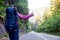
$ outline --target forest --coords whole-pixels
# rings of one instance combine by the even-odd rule
[[[60,36],[60,0],[56,1],[58,0],[52,1],[54,0],[51,0],[50,7],[50,9],[47,13],[47,10],[45,8],[46,11],[44,12],[43,21],[39,24],[37,29],[35,31],[40,33],[41,32],[45,33],[52,34]],[[12,0],[14,1],[8,0],[0,0],[0,21],[4,26],[5,15],[6,15],[5,11],[7,7],[11,5],[13,2],[15,6],[16,5],[17,8],[20,13],[24,14],[24,15],[29,13],[28,6],[28,1],[26,0]],[[26,29],[30,24],[31,28],[33,27],[32,23],[31,23],[27,20],[21,20],[23,19],[19,20],[19,25],[21,29],[25,29],[26,31],[25,27]],[[29,30],[28,28],[29,32],[31,31],[29,26]],[[38,20],[37,19],[37,21],[38,21]],[[39,22],[40,22],[40,21],[39,20]],[[6,35],[5,34],[5,36],[6,36]]]

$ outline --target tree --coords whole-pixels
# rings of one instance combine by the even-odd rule
[[[26,15],[27,13],[28,15],[28,1],[26,0],[18,0],[20,1],[18,5],[17,6],[19,12]],[[19,25],[24,24],[21,26],[24,26],[24,28],[29,29],[28,26],[28,20],[22,20],[21,18],[20,22],[21,24]]]
[[[50,8],[51,8],[51,10],[50,13],[52,13],[52,16],[49,17],[47,17],[47,15],[44,16],[45,17],[44,19],[44,22],[41,25],[39,25],[39,27],[38,27],[38,31],[50,32],[49,33],[57,33],[57,32],[60,32],[60,0],[57,1],[57,0],[51,0],[53,2],[51,3],[51,7]],[[47,17],[47,18],[46,18]]]
[[[0,15],[5,16],[5,9],[4,6],[5,8],[4,4],[4,0],[0,0]]]

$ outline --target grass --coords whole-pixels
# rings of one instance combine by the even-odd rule
[[[60,33],[52,33],[53,35],[60,36]]]
[[[6,37],[7,38],[8,37],[8,33],[7,33],[3,35],[0,34],[0,38]]]
[[[40,33],[44,33],[53,35],[60,36],[60,32],[56,33],[52,33],[46,32],[37,32]]]
[[[60,36],[60,33],[46,33],[49,34],[59,36]]]

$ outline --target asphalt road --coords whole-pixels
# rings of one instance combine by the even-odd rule
[[[43,33],[37,33],[33,31],[31,32],[23,35],[18,39],[21,40],[60,40],[60,37],[58,36],[51,35]]]

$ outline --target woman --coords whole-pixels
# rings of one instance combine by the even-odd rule
[[[21,19],[27,20],[29,18],[33,16],[33,14],[23,15],[22,14],[17,12],[16,7],[12,6],[10,8],[9,6],[6,10],[6,17],[5,24],[5,28],[9,35],[10,40],[19,40],[19,32],[18,34],[19,30],[18,19],[18,17]]]

